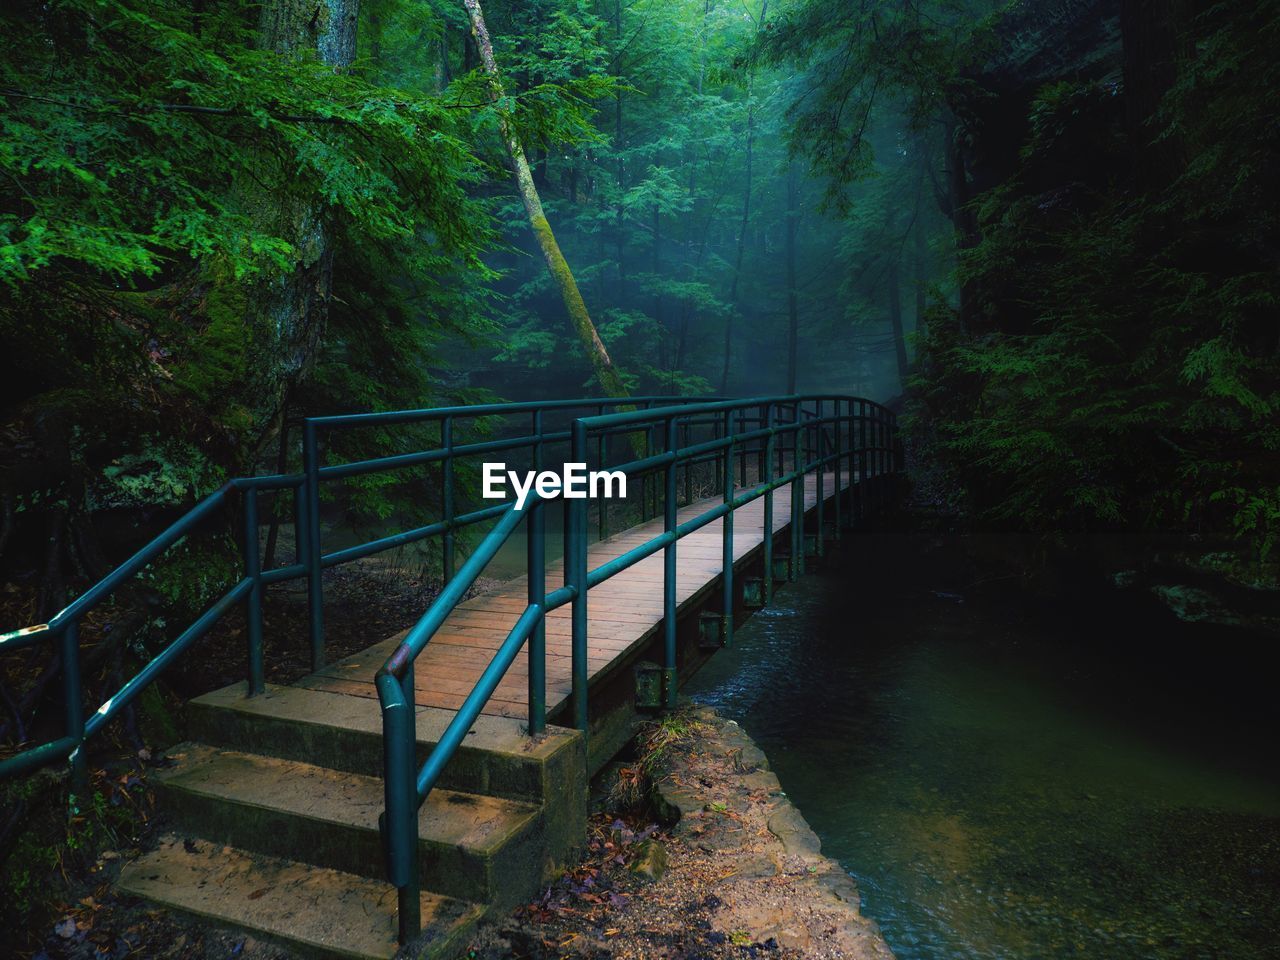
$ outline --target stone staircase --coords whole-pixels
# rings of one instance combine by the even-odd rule
[[[389,957],[397,952],[396,893],[386,879],[378,819],[383,807],[381,722],[376,699],[273,685],[260,697],[246,698],[239,683],[191,701],[188,708],[190,740],[167,752],[172,765],[154,775],[160,807],[174,828],[158,847],[123,868],[118,884],[127,893],[288,945],[307,955],[354,958]],[[511,910],[572,856],[585,837],[587,770],[581,734],[552,726],[544,737],[532,740],[519,720],[484,716],[478,720],[423,807],[419,819],[423,933],[411,955],[447,959],[463,951],[477,922],[488,914]],[[417,720],[419,761],[425,757],[453,717],[452,711],[420,707]]]

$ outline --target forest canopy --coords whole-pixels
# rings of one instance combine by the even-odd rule
[[[99,531],[113,517],[147,518],[186,504],[233,474],[296,461],[292,419],[314,413],[602,392],[602,354],[624,390],[685,395],[837,390],[890,401],[910,413],[913,463],[930,496],[977,522],[1039,531],[1170,530],[1243,538],[1259,553],[1272,550],[1280,517],[1280,326],[1277,322],[1277,223],[1277,2],[837,2],[833,0],[493,0],[485,5],[493,70],[463,0],[205,0],[13,0],[0,14],[7,52],[0,62],[0,335],[4,340],[3,559],[12,575],[40,583],[45,616],[116,557]],[[395,490],[368,487],[350,492],[353,517],[377,520],[398,508]],[[538,210],[582,302],[578,317],[536,221]]]

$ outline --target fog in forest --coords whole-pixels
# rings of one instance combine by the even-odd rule
[[[580,142],[527,144],[534,185],[607,349],[640,393],[753,395],[840,390],[883,400],[900,394],[917,358],[916,338],[930,303],[950,301],[950,224],[943,212],[946,196],[937,162],[944,128],[940,123],[913,123],[891,95],[873,103],[855,144],[856,181],[837,184],[816,169],[795,124],[818,80],[800,65],[768,57],[763,41],[770,27],[769,3],[619,2],[489,4],[488,25],[509,92],[612,75],[612,91],[582,106]],[[564,309],[509,180],[487,188],[501,225],[502,249],[485,258],[500,275],[482,314],[495,328],[473,347],[445,351],[469,383],[512,397],[578,394],[591,386],[591,374],[564,321]],[[366,53],[390,76],[431,76],[443,83],[473,66],[474,53],[461,5],[443,5],[415,31],[399,21],[373,18]]]

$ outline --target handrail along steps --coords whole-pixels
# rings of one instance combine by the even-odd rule
[[[594,398],[523,403],[502,403],[308,418],[303,422],[303,472],[232,479],[200,502],[46,623],[0,635],[0,654],[52,639],[58,641],[62,665],[65,735],[0,761],[0,777],[15,776],[66,759],[75,789],[82,790],[88,777],[83,745],[236,605],[245,603],[248,696],[263,693],[262,594],[266,585],[306,578],[312,670],[324,665],[323,569],[437,535],[442,539],[445,587],[374,677],[383,716],[385,811],[380,819],[386,847],[388,877],[398,890],[400,941],[418,932],[417,811],[523,646],[529,653],[528,733],[536,735],[546,728],[545,617],[556,608],[571,604],[572,712],[575,726],[587,734],[587,591],[660,550],[663,554],[664,679],[668,706],[675,705],[677,543],[681,538],[723,517],[723,637],[733,637],[733,511],[763,496],[765,601],[773,588],[773,491],[791,484],[791,578],[803,570],[804,475],[816,469],[818,529],[823,530],[824,470],[834,463],[838,495],[842,461],[846,463],[854,512],[862,516],[886,498],[880,479],[902,469],[895,414],[870,400],[840,395],[784,395],[735,400],[667,397]],[[238,497],[241,507],[243,576],[86,720],[79,667],[79,625],[87,614],[169,549]],[[642,512],[661,503],[664,532],[593,569],[587,569],[588,505],[586,499],[564,499],[565,583],[547,592],[545,502],[531,489],[523,511],[510,500],[455,515],[455,459],[521,449],[531,450],[534,469],[543,469],[547,445],[568,442],[571,462],[600,464],[642,479]],[[528,604],[420,769],[416,770],[413,662],[521,522],[527,520]],[[321,545],[320,483],[372,472],[440,463],[442,518],[436,522],[326,553]],[[438,421],[441,440],[438,448],[337,464],[321,465],[321,431]],[[259,493],[292,493],[296,551],[294,562],[265,571],[261,567],[258,531]],[[530,416],[529,435],[455,443],[454,424],[464,419],[519,414]],[[711,462],[722,503],[679,523],[679,469],[684,469],[684,500],[693,502],[692,467]],[[497,518],[496,523],[455,573],[457,530]],[[608,464],[612,438],[641,435],[645,455],[618,466]],[[547,415],[585,410],[567,429],[545,430]],[[599,538],[608,537],[608,510],[602,501],[597,509]],[[834,499],[837,529],[843,526],[842,497]],[[711,438],[694,442],[695,431],[709,426]],[[756,482],[748,484],[748,461],[755,459]]]

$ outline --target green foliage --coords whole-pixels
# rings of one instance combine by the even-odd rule
[[[0,125],[0,168],[23,187],[0,215],[0,280],[12,284],[53,266],[74,264],[127,283],[158,276],[174,262],[214,256],[235,280],[286,267],[293,247],[253,210],[238,210],[229,192],[258,152],[285,151],[290,181],[272,187],[319,199],[374,238],[413,237],[421,222],[421,185],[408,177],[416,169],[437,174],[434,214],[459,209],[461,184],[438,177],[444,165],[468,179],[467,149],[456,137],[455,120],[436,102],[373,86],[308,59],[283,56],[259,49],[246,22],[250,6],[227,2],[200,13],[186,5],[66,0],[45,8],[10,7],[4,32],[18,43],[0,68],[8,108]],[[460,217],[433,216],[438,238],[467,250],[471,242]]]
[[[135,452],[124,453],[102,469],[102,482],[94,492],[90,504],[92,509],[131,508],[150,506],[181,506],[209,494],[224,482],[226,475],[223,469],[209,460],[202,450],[188,441],[170,437],[147,436],[139,439],[139,449]]]
[[[66,879],[92,865],[102,852],[130,847],[148,822],[146,788],[135,775],[116,777],[95,776],[88,795],[80,798],[69,792],[64,779],[44,775],[6,781],[0,788],[0,805],[13,820],[13,842],[0,847],[0,922],[19,937],[35,928],[46,932],[60,900],[71,893]]]
[[[162,636],[174,636],[200,615],[215,600],[236,583],[240,576],[240,555],[235,543],[228,535],[187,537],[180,540],[155,561],[143,569],[140,579],[145,588],[154,593],[159,614],[149,624]],[[148,651],[140,648],[137,653],[144,660],[149,659]]]
[[[422,77],[365,62],[335,71],[304,45],[283,53],[262,40],[262,5],[239,0],[206,3],[68,0],[42,5],[24,0],[0,12],[8,47],[0,67],[0,341],[0,366],[27,449],[46,448],[46,463],[3,478],[32,533],[49,504],[69,507],[78,524],[98,510],[185,506],[231,475],[262,469],[282,403],[305,413],[422,405],[442,395],[440,342],[471,342],[491,331],[480,315],[491,273],[480,257],[496,241],[482,184],[499,171],[484,159],[497,114],[473,84],[443,93]],[[584,94],[570,77],[547,78],[515,112],[531,135],[552,139],[583,128]],[[351,508],[357,516],[382,517],[422,499],[410,483],[395,489],[357,489]],[[193,610],[214,587],[181,563],[177,580],[160,582],[160,593]],[[331,262],[332,296],[327,305],[305,303],[310,288],[324,295]],[[397,3],[403,29],[426,5]],[[289,327],[302,331],[287,351],[274,348]]]
[[[1279,141],[1258,93],[1280,80],[1268,40],[1276,23],[1274,2],[1270,30],[1255,30],[1261,16],[1254,4],[1219,3],[1195,24],[1200,43],[1217,57],[1196,57],[1161,103],[1147,155],[1176,165],[1179,173],[1165,182],[1135,169],[1118,89],[1104,84],[1057,82],[1043,88],[1029,107],[1027,131],[1014,175],[981,196],[976,205],[983,241],[962,262],[963,277],[978,293],[980,311],[965,334],[952,324],[935,326],[930,346],[938,366],[919,381],[927,414],[937,421],[941,452],[952,460],[980,513],[1003,523],[1055,530],[1158,528],[1216,532],[1250,541],[1265,558],[1280,536],[1280,493],[1275,482],[1280,456],[1280,352],[1274,323],[1280,288],[1271,255],[1280,221],[1273,190]]]
[[[354,248],[339,253],[353,268],[340,278],[327,336],[313,375],[293,399],[299,408],[317,412],[377,411],[492,400],[485,392],[451,385],[446,395],[433,373],[442,366],[441,345],[475,339],[493,330],[478,313],[488,272],[459,270],[445,263],[429,266],[390,248]],[[367,533],[386,532],[389,526],[401,529],[440,519],[439,467],[431,467],[361,475],[339,485],[325,484],[323,494],[341,505],[346,526]],[[337,432],[326,438],[326,455],[337,461],[392,455],[435,447],[440,439],[436,427],[399,426]],[[457,478],[460,496],[469,489],[470,476],[464,471]],[[433,317],[433,324],[422,323],[423,314]]]
[[[479,254],[490,238],[483,207],[468,190],[485,175],[470,146],[476,124],[488,124],[489,107],[455,110],[436,96],[377,84],[366,73],[335,71],[314,57],[264,50],[256,34],[257,6],[233,0],[202,6],[117,0],[62,0],[54,5],[17,4],[4,12],[4,31],[14,45],[0,64],[0,87],[7,106],[0,123],[0,306],[0,333],[21,356],[39,355],[48,368],[20,372],[32,396],[69,375],[105,390],[139,398],[137,420],[162,405],[178,418],[171,427],[213,428],[229,440],[232,456],[244,456],[273,412],[259,390],[273,358],[262,350],[279,318],[262,316],[264,291],[282,275],[316,261],[319,230],[354,248],[378,249],[402,266],[439,283],[460,272],[486,276]],[[50,314],[58,318],[51,343],[46,332]],[[119,411],[119,397],[103,405]]]
[[[602,337],[632,388],[645,392],[710,391],[723,363],[723,331],[730,318],[739,318],[739,338],[773,342],[781,336],[777,326],[754,312],[741,318],[728,300],[745,181],[747,106],[755,111],[753,203],[762,221],[777,221],[777,193],[762,187],[760,170],[776,166],[782,153],[777,112],[762,121],[761,104],[778,87],[780,76],[758,77],[748,100],[749,77],[730,65],[755,28],[751,19],[738,6],[690,1],[592,5],[576,0],[540,0],[525,4],[487,3],[486,11],[508,85],[521,103],[527,87],[598,78],[592,134],[570,142],[525,138],[544,206]],[[530,241],[523,211],[511,202],[498,213],[513,248],[492,259],[506,273],[495,308],[503,336],[491,353],[493,383],[528,383],[527,390],[577,394],[592,378],[570,337],[558,298]],[[764,228],[752,234],[738,289],[739,302],[767,299],[776,275]],[[762,377],[735,366],[735,386],[752,391]],[[804,238],[820,250],[824,237]]]
[[[907,129],[920,130],[935,122],[961,62],[977,46],[976,38],[982,23],[968,6],[950,1],[904,4],[883,0],[859,4],[840,4],[816,0],[787,5],[757,44],[753,54],[769,62],[786,62],[806,67],[801,92],[790,104],[788,137],[795,148],[809,157],[814,171],[828,178],[827,200],[840,210],[847,210],[852,197],[851,188],[867,173],[877,153],[873,146],[877,110],[887,109],[904,119]]]

